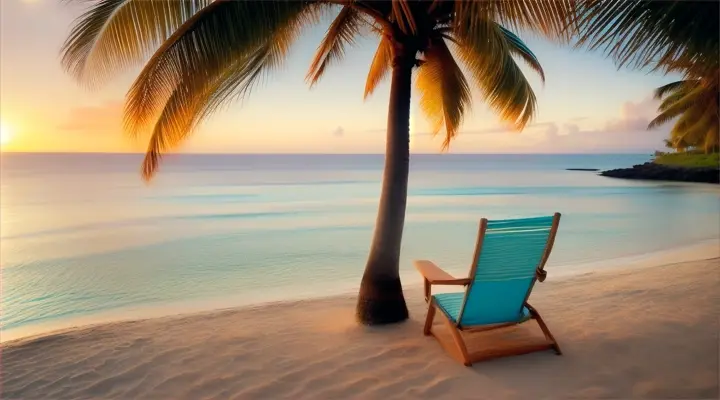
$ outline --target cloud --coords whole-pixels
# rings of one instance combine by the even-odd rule
[[[668,135],[669,127],[647,131],[647,125],[656,112],[658,102],[652,98],[647,98],[637,102],[629,101],[623,104],[620,111],[620,117],[607,120],[597,129],[581,129],[576,123],[565,123],[562,127],[563,134],[559,134],[556,129],[547,128],[545,139],[539,146],[557,151],[585,151],[589,150],[602,151],[649,151],[662,148],[662,140]]]
[[[545,131],[545,137],[551,140],[556,137],[558,136],[558,132],[559,130],[556,124],[552,123],[553,124],[548,125],[546,130]]]
[[[121,102],[111,101],[98,106],[85,106],[72,109],[64,122],[57,126],[58,130],[95,133],[99,131],[117,131],[121,128],[123,105]]]
[[[563,127],[564,131],[568,134],[575,134],[579,132],[580,130],[579,126],[576,124],[571,123],[567,123],[563,125]]]
[[[338,126],[332,133],[334,137],[343,137],[345,133],[345,131],[343,127],[342,126]]]
[[[659,102],[650,96],[638,102],[627,101],[621,107],[620,118],[606,121],[603,131],[609,133],[624,133],[634,131],[646,131],[650,120],[656,115]]]

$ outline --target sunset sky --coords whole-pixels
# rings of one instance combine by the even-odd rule
[[[59,50],[75,18],[82,12],[82,3],[63,5],[57,0],[0,0],[0,117],[3,151],[123,152],[144,150],[145,142],[129,140],[121,131],[121,114],[123,98],[139,68],[119,76],[104,88],[93,91],[83,88],[65,74],[60,65]],[[314,52],[328,26],[324,24],[310,30],[296,43],[283,70],[276,72],[242,104],[237,103],[215,114],[181,150],[187,152],[262,153],[372,153],[383,151],[389,86],[386,81],[368,101],[362,99],[367,71],[377,43],[373,37],[363,40],[350,50],[342,63],[329,71],[316,87],[309,89],[304,77]],[[523,35],[523,39],[535,53],[544,67],[547,79],[544,88],[536,74],[523,67],[538,95],[539,112],[533,124],[520,133],[505,132],[496,116],[485,107],[480,97],[475,97],[472,112],[467,116],[459,137],[451,146],[451,152],[463,153],[590,152],[644,152],[660,149],[669,127],[651,131],[644,130],[657,105],[651,98],[653,88],[678,79],[674,76],[649,75],[644,72],[620,71],[600,54],[560,47],[535,37]],[[428,127],[414,102],[411,125],[413,152],[435,153],[440,150],[441,138],[431,139]]]

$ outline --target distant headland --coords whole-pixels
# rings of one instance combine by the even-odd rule
[[[600,176],[629,179],[672,181],[704,183],[711,183],[716,184],[720,183],[720,164],[719,153],[702,154],[698,153],[662,153],[656,155],[654,160],[628,168],[608,170],[600,172]]]

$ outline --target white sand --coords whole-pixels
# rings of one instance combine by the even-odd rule
[[[2,399],[62,399],[66,398],[171,399],[231,398],[272,399],[419,398],[448,399],[669,398],[718,399],[720,296],[720,258],[654,267],[594,273],[554,282],[551,270],[547,282],[538,285],[530,301],[540,311],[566,354],[558,357],[549,351],[476,363],[472,368],[465,368],[443,351],[435,339],[421,335],[426,309],[419,289],[408,289],[407,297],[412,317],[407,323],[381,328],[361,328],[353,322],[354,298],[339,297],[200,314],[105,324],[4,343],[2,351]],[[542,339],[533,322],[505,331],[510,338],[530,335]],[[480,332],[469,337],[472,349],[493,344],[492,337]],[[444,329],[436,318],[435,330]]]

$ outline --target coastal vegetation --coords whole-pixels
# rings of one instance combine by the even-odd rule
[[[717,152],[708,154],[691,152],[681,152],[677,153],[667,153],[661,154],[655,157],[654,161],[656,164],[692,168],[720,168],[720,153]]]

